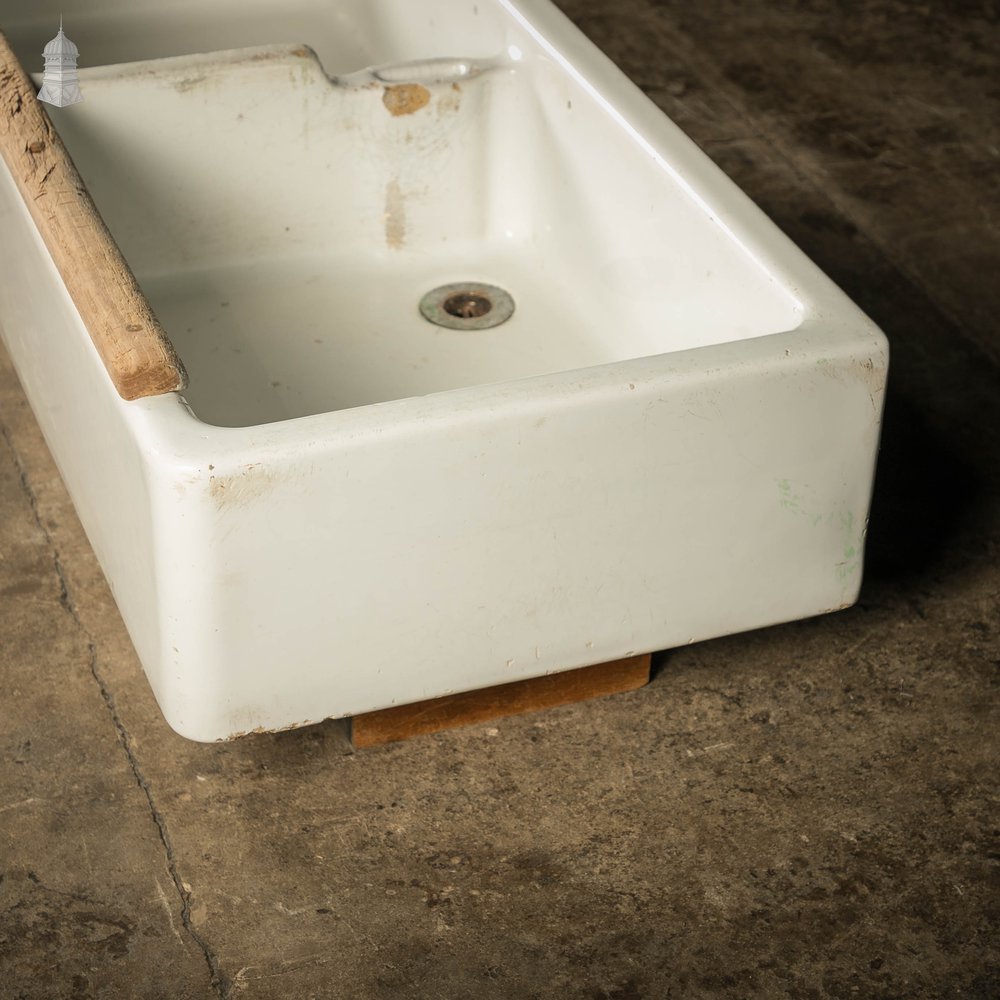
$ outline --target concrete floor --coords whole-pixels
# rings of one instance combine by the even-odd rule
[[[646,998],[749,997],[984,998],[1000,996],[997,686],[1000,663],[1000,239],[1000,95],[996,4],[914,4],[893,0],[748,3],[731,0],[562,0],[562,7],[886,330],[895,352],[865,585],[859,606],[839,614],[665,653],[653,684],[636,693],[350,755],[337,723],[210,747],[182,741],[162,722],[105,584],[9,365],[0,366],[0,997]]]

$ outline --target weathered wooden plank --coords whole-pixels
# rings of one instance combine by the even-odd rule
[[[352,742],[356,748],[365,748],[439,731],[636,689],[649,682],[651,654],[644,654],[623,659],[526,680],[395,707],[355,716],[352,721]]]
[[[133,274],[102,219],[46,111],[36,97],[35,88],[0,31],[0,153],[10,171],[51,256],[120,396],[128,400],[157,395],[185,387],[185,371],[166,333],[156,319]]]

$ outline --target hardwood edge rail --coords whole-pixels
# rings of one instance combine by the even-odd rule
[[[170,340],[153,313],[130,268],[111,235],[42,104],[37,100],[35,88],[4,35],[0,30],[0,152],[119,395],[129,401],[184,389],[186,372]]]

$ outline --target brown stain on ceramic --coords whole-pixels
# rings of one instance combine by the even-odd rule
[[[404,245],[406,237],[406,220],[405,199],[398,180],[392,179],[386,184],[384,219],[386,244],[391,249],[400,249]]]
[[[866,388],[876,420],[876,430],[881,412],[881,398],[884,394],[887,366],[887,358],[883,355],[876,355],[865,359],[851,358],[840,361],[832,361],[828,359],[820,359],[817,363],[818,370],[826,376],[844,384],[857,380]]]
[[[420,84],[400,84],[385,87],[382,99],[387,110],[395,117],[412,114],[426,106],[430,100],[430,91],[424,86]]]
[[[280,733],[293,731],[308,726],[313,726],[324,720],[318,719],[308,719],[277,727],[258,726],[248,730],[235,731],[225,736],[216,739],[215,743],[225,743],[239,740],[248,736]]]
[[[243,467],[242,471],[234,475],[210,475],[208,484],[209,493],[216,505],[217,509],[221,511],[241,506],[252,501],[267,491],[272,482],[272,474],[262,467],[261,463],[251,463]]]
[[[289,49],[278,46],[274,47],[268,47],[261,51],[255,52],[246,56],[244,61],[257,62],[283,59],[289,56],[297,58],[317,58],[315,52],[310,46],[302,44]]]
[[[174,89],[179,93],[183,93],[195,89],[209,79],[207,75],[184,78],[173,84]]]
[[[437,111],[440,118],[446,114],[458,112],[461,102],[461,89],[457,83],[453,83],[450,90],[444,91],[439,97],[437,103]]]

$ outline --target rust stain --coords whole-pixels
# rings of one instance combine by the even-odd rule
[[[386,184],[384,218],[386,245],[392,249],[400,249],[404,245],[406,236],[406,216],[404,195],[397,180],[393,179]]]
[[[430,100],[430,92],[425,86],[418,84],[400,84],[385,87],[382,99],[387,110],[395,117],[415,113],[428,104]]]

